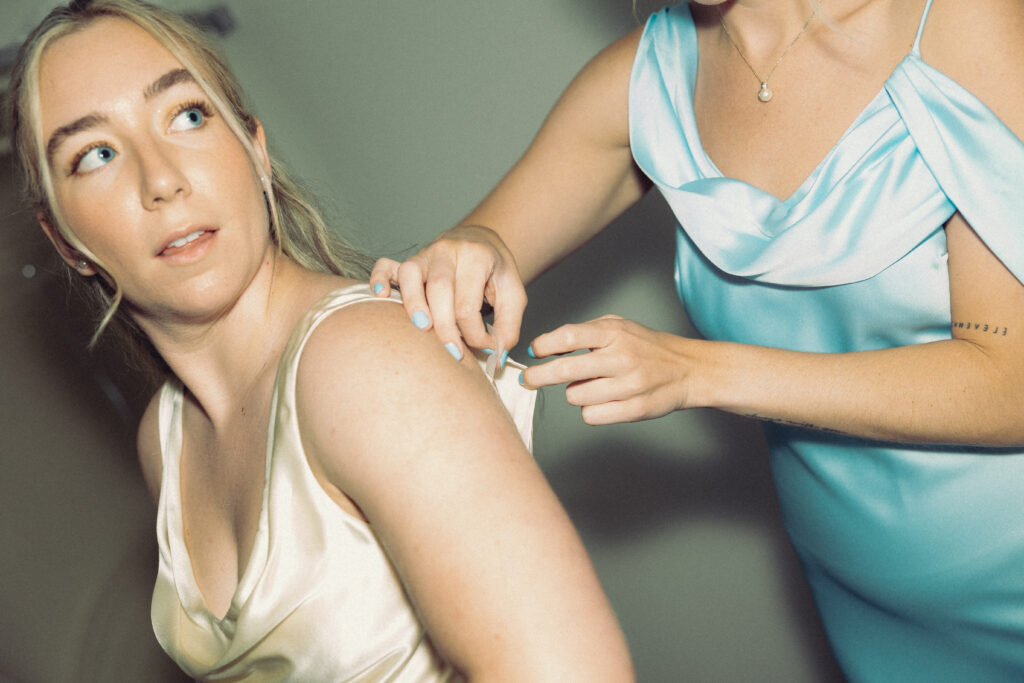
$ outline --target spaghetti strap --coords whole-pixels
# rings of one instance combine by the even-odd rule
[[[924,28],[933,0],[927,0],[920,22],[918,30],[913,44],[912,53],[918,57],[920,57],[920,43]]]

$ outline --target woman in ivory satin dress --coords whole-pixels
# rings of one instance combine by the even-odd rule
[[[531,340],[530,353],[544,360],[521,375],[529,388],[566,384],[565,396],[591,425],[648,419],[692,407],[716,408],[764,421],[785,524],[802,563],[838,661],[850,680],[1012,681],[1024,679],[1024,136],[1024,7],[1018,0],[697,0],[663,9],[591,60],[570,85],[519,162],[468,217],[404,264],[381,259],[370,278],[383,297],[400,284],[408,314],[428,315],[441,341],[471,347],[509,348],[517,342],[527,283],[589,239],[654,186],[664,196],[678,221],[675,288],[702,339],[677,338],[614,316],[563,326]],[[485,330],[479,314],[483,300],[494,306],[494,331]]]
[[[39,223],[73,273],[101,303],[99,334],[113,325],[140,345],[166,379],[145,413],[138,437],[141,466],[158,507],[159,571],[151,604],[157,640],[186,672],[197,679],[263,681],[630,681],[633,672],[621,633],[577,534],[528,452],[533,402],[511,364],[492,381],[473,354],[455,354],[410,324],[395,297],[376,299],[365,282],[371,261],[333,239],[313,207],[268,151],[263,127],[247,108],[233,75],[193,28],[169,12],[132,0],[85,0],[54,10],[25,42],[11,80],[13,139]]]

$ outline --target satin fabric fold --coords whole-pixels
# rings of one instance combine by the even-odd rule
[[[268,429],[263,501],[253,548],[226,615],[220,619],[207,609],[194,575],[183,532],[178,465],[182,446],[182,386],[168,382],[161,392],[159,415],[163,470],[157,525],[160,562],[151,608],[153,628],[161,645],[186,673],[198,679],[216,681],[367,681],[424,682],[461,680],[437,655],[405,594],[403,586],[369,525],[340,509],[323,490],[308,467],[295,412],[295,381],[302,350],[311,333],[323,319],[345,306],[366,301],[392,306],[399,299],[378,299],[365,284],[332,292],[303,317],[283,354],[275,384]],[[493,384],[529,447],[536,394],[518,385],[519,366],[511,362]]]
[[[698,61],[696,31],[686,3],[651,16],[640,42],[630,84],[629,124],[634,159],[665,197],[677,219],[676,287],[692,322],[704,337],[808,352],[840,353],[942,341],[951,339],[950,294],[944,223],[958,210],[1002,262],[1024,282],[1024,144],[979,99],[923,60],[917,42],[837,143],[791,197],[781,200],[740,180],[723,177],[702,148],[692,103]],[[924,446],[875,442],[792,427],[768,425],[772,469],[787,530],[800,557],[837,659],[851,681],[1024,681],[1024,453],[1021,449]]]
[[[633,70],[630,110],[631,143],[636,164],[654,181],[703,255],[726,273],[770,284],[811,287],[845,284],[873,277],[924,241],[958,209],[1020,279],[1024,279],[1024,248],[1018,231],[1009,217],[1024,215],[1024,193],[1019,191],[1024,145],[979,99],[911,53],[895,69],[883,87],[793,195],[783,201],[741,180],[724,177],[702,149],[691,102],[698,64],[696,34],[692,22],[676,20],[689,11],[682,5],[651,16]],[[979,159],[1000,159],[994,173],[965,175],[957,170],[977,165]]]

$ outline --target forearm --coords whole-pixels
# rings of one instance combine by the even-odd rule
[[[952,340],[881,350],[834,354],[803,353],[756,346],[712,342],[701,354],[699,380],[694,382],[694,403],[784,424],[842,433],[865,438],[903,442],[952,443],[999,446],[1024,444],[1024,373],[1019,362],[991,353],[968,340]]]

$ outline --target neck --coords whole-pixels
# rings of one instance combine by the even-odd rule
[[[757,62],[769,61],[780,54],[801,30],[809,18],[825,0],[729,0],[717,6],[694,6],[694,14],[702,24],[717,25],[719,21],[719,13],[736,43],[751,60]]]
[[[136,320],[175,375],[181,380],[214,425],[229,420],[268,376],[272,377],[292,329],[305,308],[297,304],[302,292],[301,284],[316,276],[275,251],[264,260],[264,266],[236,300],[231,302],[215,315],[192,320],[178,318],[170,321],[136,315]]]

